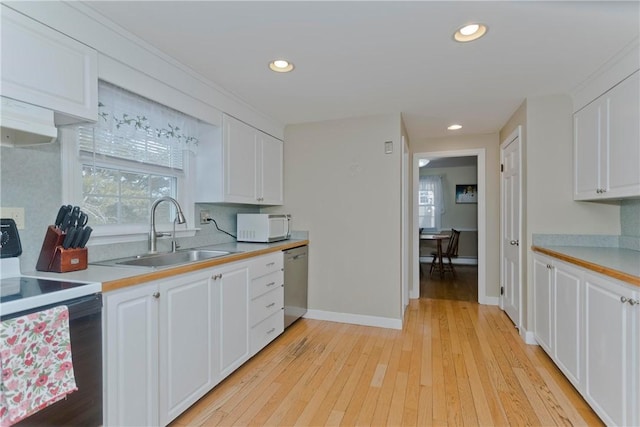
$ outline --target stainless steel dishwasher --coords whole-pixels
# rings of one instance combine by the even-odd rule
[[[304,315],[307,311],[308,285],[308,246],[301,246],[284,251],[284,322],[285,328]]]

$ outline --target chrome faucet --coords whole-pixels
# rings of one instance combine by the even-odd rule
[[[171,248],[175,248],[175,222],[182,224],[186,222],[185,217],[179,204],[174,198],[167,196],[158,199],[153,202],[151,209],[150,227],[149,238],[149,253],[157,253],[157,247],[156,243],[157,237],[161,237],[167,234],[156,232],[155,223],[155,215],[156,209],[159,203],[163,201],[169,201],[173,203],[177,211],[177,215],[174,221],[174,242]]]

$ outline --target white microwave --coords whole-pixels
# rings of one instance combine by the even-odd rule
[[[237,214],[237,242],[262,242],[266,243],[289,239],[291,234],[290,224],[291,220],[291,215],[285,214]]]

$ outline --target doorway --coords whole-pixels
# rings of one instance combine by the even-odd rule
[[[461,150],[441,152],[433,152],[415,153],[413,161],[413,231],[413,253],[416,255],[412,257],[413,271],[413,278],[411,298],[420,298],[420,281],[421,277],[419,253],[420,253],[420,240],[419,229],[421,228],[419,220],[419,203],[420,161],[442,159],[451,159],[469,157],[474,158],[477,166],[477,180],[476,184],[477,198],[477,244],[476,248],[477,254],[477,269],[477,286],[476,301],[482,304],[489,304],[494,303],[486,297],[486,264],[484,247],[486,247],[486,223],[485,178],[486,162],[484,149],[472,149],[468,150]],[[475,184],[471,182],[465,183],[460,182],[453,185],[468,184]],[[428,267],[424,273],[429,274]]]

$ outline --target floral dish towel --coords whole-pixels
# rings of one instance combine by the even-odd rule
[[[40,410],[60,400],[73,391],[77,390],[72,363],[69,329],[69,314],[66,306],[61,306],[7,320],[0,323],[0,364],[2,375],[0,390],[0,427],[10,426]]]

